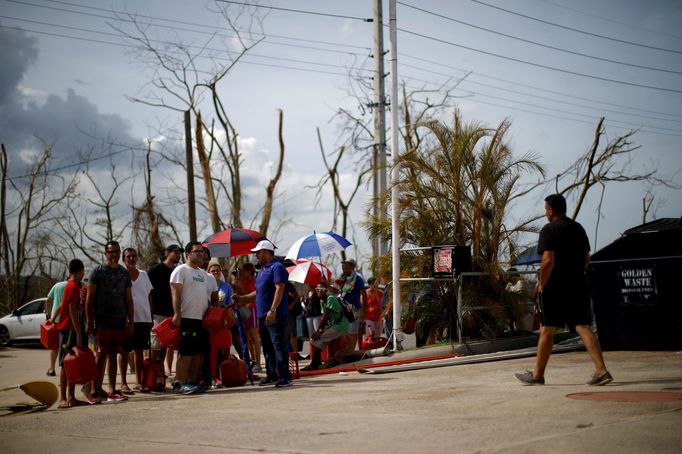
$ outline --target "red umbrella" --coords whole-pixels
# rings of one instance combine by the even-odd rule
[[[251,248],[254,248],[259,241],[267,238],[260,233],[255,231],[241,228],[230,228],[216,233],[206,238],[202,244],[209,249],[212,257],[232,257],[251,254]]]
[[[304,259],[295,260],[296,265],[287,268],[289,275],[289,281],[307,284],[312,286],[316,285],[324,278],[329,282],[332,277],[332,272],[328,267],[320,263]]]

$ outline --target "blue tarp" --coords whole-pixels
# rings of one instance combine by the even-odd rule
[[[517,266],[526,266],[538,264],[541,262],[541,257],[537,251],[537,245],[529,247],[520,254],[512,263],[512,265]]]

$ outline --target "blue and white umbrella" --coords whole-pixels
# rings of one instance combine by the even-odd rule
[[[334,252],[341,252],[352,244],[343,237],[331,231],[318,234],[316,233],[301,238],[294,243],[287,253],[286,258],[293,260],[302,258],[323,257]]]

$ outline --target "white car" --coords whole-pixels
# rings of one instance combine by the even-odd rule
[[[15,341],[40,341],[40,327],[46,320],[45,309],[44,309],[46,298],[40,298],[29,302],[0,319],[0,346],[6,346]]]

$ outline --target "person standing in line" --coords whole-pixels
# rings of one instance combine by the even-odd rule
[[[68,281],[62,281],[55,284],[48,293],[45,305],[46,322],[58,323],[59,319],[59,312],[61,305],[62,298],[64,290]],[[49,367],[46,373],[47,376],[56,376],[55,365],[58,353],[58,349],[56,350],[50,350],[49,356],[50,360]]]
[[[116,389],[117,363],[117,355],[122,352],[123,340],[126,334],[132,335],[134,330],[134,312],[132,298],[132,283],[128,271],[118,263],[122,252],[117,241],[108,241],[105,246],[106,263],[99,265],[92,270],[89,277],[86,305],[87,323],[87,335],[95,334],[97,347],[96,356],[98,375],[94,383],[95,391],[94,395],[101,398],[116,401],[127,400],[126,396]],[[103,389],[104,375],[108,364],[109,393],[105,393]]]
[[[136,380],[136,389],[144,392],[149,391],[142,385],[142,375],[144,350],[149,348],[150,333],[152,325],[152,302],[151,297],[152,285],[146,272],[137,268],[137,253],[135,249],[130,247],[123,250],[123,261],[130,274],[132,285],[132,294],[134,309],[134,333],[124,339],[123,352],[120,356],[119,367],[122,379],[121,388],[124,394],[133,393],[127,382],[128,355],[130,351],[134,352],[134,356]]]
[[[175,244],[171,244],[165,248],[165,256],[163,261],[150,267],[148,271],[148,276],[153,288],[151,294],[153,306],[153,325],[156,326],[165,319],[174,315],[173,311],[170,281],[171,274],[181,260],[183,251],[179,245]],[[171,376],[174,354],[174,350],[170,348],[166,349],[161,347],[152,331],[151,340],[152,355],[154,359],[160,360],[166,358],[167,377]]]
[[[288,326],[288,305],[286,287],[288,280],[288,273],[282,264],[274,259],[275,246],[269,240],[262,240],[251,251],[255,253],[261,267],[256,279],[256,290],[246,295],[234,294],[233,299],[235,303],[240,304],[255,300],[256,302],[259,329],[266,366],[266,377],[259,382],[259,387],[274,384],[278,387],[291,386],[292,382],[289,366],[287,330]]]
[[[80,303],[80,283],[85,273],[83,262],[78,259],[72,259],[69,264],[69,278],[63,292],[62,302],[59,313],[59,321],[56,326],[59,331],[60,351],[59,349],[60,381],[59,389],[60,395],[59,409],[70,408],[76,406],[98,403],[102,401],[97,398],[89,398],[87,402],[77,400],[75,396],[75,383],[67,383],[66,373],[64,367],[65,356],[75,347],[83,350],[87,348],[82,322],[78,315]]]
[[[366,290],[367,294],[367,303],[365,315],[365,330],[363,335],[375,338],[381,337],[382,329],[382,313],[381,302],[383,298],[383,291],[378,288],[378,283],[375,277],[370,277],[367,282],[370,287]]]
[[[202,324],[202,320],[209,305],[209,298],[207,298],[207,289],[211,288],[209,293],[211,305],[218,305],[218,290],[216,280],[201,267],[204,262],[204,250],[200,242],[192,241],[186,245],[187,262],[175,268],[172,273],[170,279],[174,314],[172,319],[173,325],[181,327],[181,338],[179,344],[175,390],[183,394],[193,394],[203,392],[208,388],[199,384],[204,354],[209,349],[209,334]]]
[[[358,319],[351,323],[348,332],[350,336],[350,351],[355,350],[357,345],[361,343],[361,337],[365,330],[365,321],[367,302],[367,296],[364,279],[356,272],[356,261],[353,259],[342,260],[342,274],[336,281],[341,288],[341,297],[354,306],[359,311]]]
[[[255,302],[250,302],[247,306],[251,312],[251,316],[248,318],[242,317],[242,323],[246,333],[249,355],[254,365],[253,372],[258,373],[263,372],[260,366],[261,356],[261,344],[257,318],[256,306]],[[234,283],[234,291],[240,295],[244,295],[256,291],[255,267],[253,263],[247,262],[242,266],[241,270],[237,268]]]
[[[549,223],[544,226],[539,234],[538,252],[542,257],[538,282],[536,288],[539,297],[541,313],[541,325],[534,371],[514,374],[518,380],[529,385],[541,385],[545,383],[544,372],[552,351],[554,333],[557,327],[574,326],[581,338],[595,366],[595,372],[586,384],[594,386],[604,385],[614,380],[606,368],[599,342],[591,328],[592,314],[590,303],[590,295],[585,270],[590,261],[590,247],[588,238],[582,226],[566,216],[566,200],[562,195],[554,194],[545,198],[545,212]]]

